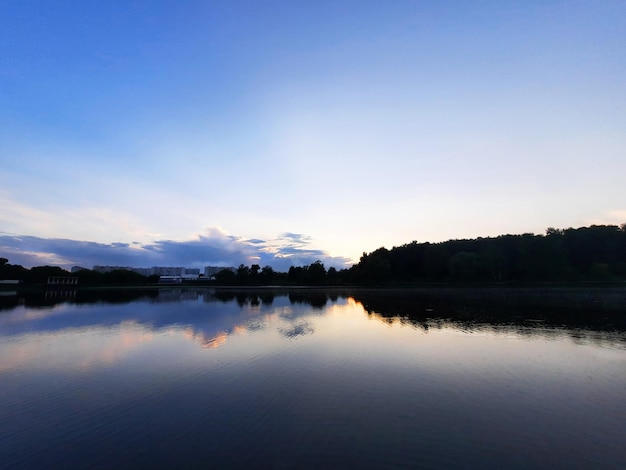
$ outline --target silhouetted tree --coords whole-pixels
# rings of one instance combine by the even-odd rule
[[[249,283],[250,273],[250,268],[242,264],[241,263],[237,269],[236,276],[237,283],[241,285],[244,285]]]
[[[269,266],[265,266],[261,269],[260,278],[262,283],[267,285],[268,284],[272,284],[274,279],[274,269]]]
[[[367,284],[383,284],[391,281],[391,263],[389,259],[389,250],[382,247],[369,254],[365,253],[361,256],[359,263],[354,271],[355,282]]]
[[[288,279],[291,283],[300,284],[306,284],[307,282],[308,267],[300,267],[290,266],[288,273]]]
[[[327,276],[326,274],[328,284],[331,285],[337,285],[338,283],[339,278],[337,270],[335,267],[330,267],[327,272]]]
[[[258,284],[259,282],[259,272],[261,268],[259,264],[254,264],[250,266],[249,277],[249,283],[252,284]]]
[[[28,270],[20,265],[15,265],[9,264],[7,258],[0,258],[0,279],[25,280],[29,272]]]
[[[147,283],[147,277],[133,271],[119,269],[121,270],[115,270],[105,273],[105,278],[108,284],[117,285],[141,285]]]
[[[216,282],[221,285],[232,285],[236,283],[236,274],[232,270],[228,269],[224,269],[215,274]]]
[[[105,277],[104,273],[91,270],[85,269],[77,272],[76,275],[79,280],[79,285],[84,286],[109,284]]]
[[[412,242],[389,250],[380,248],[371,253],[364,253],[359,262],[348,271],[347,278],[358,284],[383,284],[388,282],[443,281],[450,280],[479,281],[552,280],[601,279],[626,278],[626,223],[621,226],[596,226],[566,229],[548,228],[545,235],[525,234],[463,240],[455,240],[434,244]]]
[[[432,280],[445,280],[448,276],[448,267],[447,263],[449,258],[449,255],[444,244],[430,244],[424,254],[424,272],[427,279]]]
[[[480,259],[479,254],[462,251],[451,257],[448,262],[450,274],[453,280],[457,280],[470,281],[479,279]]]
[[[326,270],[324,264],[319,260],[309,265],[308,270],[308,279],[309,283],[313,284],[318,285],[324,284],[326,280]]]
[[[70,276],[69,272],[59,267],[55,266],[38,266],[30,269],[25,278],[25,282],[32,284],[47,284],[48,279],[49,277],[64,276]]]

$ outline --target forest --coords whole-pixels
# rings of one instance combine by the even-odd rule
[[[610,225],[595,225],[587,227],[562,229],[548,228],[545,234],[502,235],[497,237],[445,241],[441,243],[423,243],[413,242],[389,249],[382,247],[370,253],[364,253],[359,262],[349,270],[350,280],[357,284],[372,284],[430,282],[489,282],[522,281],[605,281],[626,279],[626,223],[620,226]]]
[[[225,269],[217,274],[210,284],[239,286],[280,285],[365,285],[369,286],[474,283],[553,282],[609,282],[626,280],[626,224],[620,225],[594,225],[587,227],[562,229],[548,228],[545,234],[502,235],[495,237],[456,240],[434,243],[415,241],[389,249],[382,247],[370,253],[363,253],[358,263],[347,269],[326,268],[320,260],[306,266],[291,266],[288,272],[276,272],[269,266],[262,267],[256,263],[250,266],[241,265],[235,270]],[[141,285],[158,283],[158,276],[146,277],[130,271],[115,271],[104,273],[86,270],[71,274],[59,267],[43,266],[27,269],[18,265],[10,265],[7,258],[0,258],[0,279],[15,279],[27,284],[43,284],[49,276],[77,276],[81,285]]]

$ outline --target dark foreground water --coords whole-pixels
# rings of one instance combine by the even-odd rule
[[[5,296],[0,304],[0,468],[441,468],[626,468],[626,341],[623,296],[562,293],[535,296],[523,291],[490,293],[420,292],[241,292],[172,289],[142,293],[80,294],[63,303],[58,292],[36,300]]]

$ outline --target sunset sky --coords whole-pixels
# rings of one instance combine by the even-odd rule
[[[320,260],[340,268],[357,261],[362,252],[406,243],[493,236],[508,233],[543,233],[547,228],[626,223],[626,5],[625,1],[339,1],[7,1],[0,6],[0,254],[14,264],[173,266],[232,265],[258,263],[281,269]]]

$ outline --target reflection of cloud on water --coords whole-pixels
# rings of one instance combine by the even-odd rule
[[[261,296],[248,293],[237,298],[231,294],[228,299],[218,300],[207,291],[201,291],[203,301],[199,302],[198,291],[191,297],[186,291],[164,292],[162,300],[173,300],[157,302],[152,299],[143,298],[127,303],[60,304],[50,308],[19,307],[0,317],[0,339],[19,337],[25,335],[36,338],[56,338],[79,331],[101,331],[103,338],[89,339],[94,345],[98,358],[87,358],[91,352],[86,344],[78,347],[87,352],[82,367],[89,367],[90,360],[106,363],[117,360],[141,342],[149,340],[147,335],[175,331],[204,348],[213,349],[224,345],[229,335],[257,332],[263,330],[273,330],[288,338],[296,338],[311,334],[315,331],[304,318],[323,315],[325,311],[305,302],[306,296],[300,293],[296,303],[286,295],[273,295],[269,304]],[[21,357],[9,362],[28,361],[29,355],[36,358],[45,356],[46,352],[24,349],[12,351]],[[112,342],[110,348],[106,351],[98,346],[104,341]],[[78,358],[71,358],[69,362],[78,368]]]
[[[98,367],[113,365],[141,346],[154,340],[154,332],[132,321],[126,321],[113,328],[108,328],[104,331],[100,329],[67,329],[60,333],[56,332],[48,333],[35,333],[25,341],[8,341],[0,344],[0,373],[21,368],[33,368],[47,370],[60,368],[85,371]],[[67,336],[71,336],[72,341],[67,341]]]
[[[208,337],[203,334],[203,332],[198,332],[191,330],[187,330],[185,336],[190,339],[200,344],[203,349],[213,349],[217,348],[222,345],[227,341],[229,335],[225,332],[221,332],[216,335],[212,337]]]
[[[247,332],[248,330],[249,329],[244,326],[243,325],[241,326],[235,326],[233,330],[233,333],[236,334],[243,334]]]
[[[241,325],[235,325],[230,332],[225,331],[221,331],[213,335],[208,335],[200,330],[195,330],[192,328],[186,328],[184,334],[185,338],[193,341],[199,344],[204,349],[214,349],[219,347],[226,343],[227,340],[230,335],[240,335],[245,334],[249,329],[243,324]]]
[[[303,301],[294,303],[292,298],[287,296],[275,296],[271,305],[266,305],[264,301],[260,305],[254,300],[260,297],[254,295],[242,294],[237,298],[234,294],[230,300],[223,301],[222,306],[238,307],[238,309],[222,317],[220,323],[222,329],[218,331],[211,331],[211,327],[216,325],[197,322],[189,323],[188,327],[193,330],[193,334],[190,338],[202,345],[204,349],[212,349],[223,345],[228,337],[234,334],[252,333],[268,329],[276,330],[283,336],[289,339],[295,339],[315,333],[311,324],[302,319],[313,316],[323,316],[325,311]],[[215,319],[215,315],[210,318]]]
[[[308,323],[304,322],[295,325],[290,328],[280,328],[279,331],[281,334],[289,339],[294,339],[311,334],[315,331]]]
[[[60,303],[47,308],[30,308],[21,306],[16,309],[5,312],[0,318],[0,328],[13,323],[23,322],[25,320],[31,321],[44,319],[52,317],[56,315],[62,315],[73,308],[68,304],[64,303]]]
[[[214,349],[220,346],[225,343],[228,337],[228,333],[221,333],[209,340],[205,340],[202,346],[203,348],[208,349]]]

